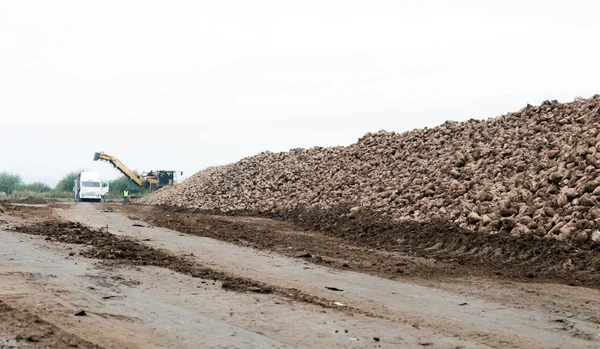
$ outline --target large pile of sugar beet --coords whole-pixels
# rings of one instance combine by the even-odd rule
[[[419,129],[403,133],[385,132],[369,133],[348,147],[297,149],[280,153],[265,152],[228,165],[209,168],[194,175],[179,186],[159,191],[142,199],[142,203],[177,206],[210,210],[279,211],[302,206],[325,209],[349,203],[352,208],[349,213],[367,208],[395,220],[414,219],[418,220],[443,219],[470,230],[492,233],[503,231],[517,235],[533,234],[584,243],[591,239],[600,241],[600,140],[600,94],[588,99],[578,99],[570,103],[547,101],[538,106],[528,106],[517,112],[482,121],[448,122],[431,129]]]

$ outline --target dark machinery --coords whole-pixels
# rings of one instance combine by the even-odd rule
[[[115,157],[97,151],[94,156],[94,161],[102,160],[110,163],[127,178],[136,184],[141,187],[149,188],[150,192],[154,191],[166,186],[171,186],[177,184],[175,177],[177,173],[182,174],[180,171],[168,170],[154,170],[142,173],[141,175],[136,174],[128,168]]]

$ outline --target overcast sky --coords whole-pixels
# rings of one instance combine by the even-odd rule
[[[21,174],[26,182],[41,180],[53,185],[67,172],[81,168],[100,171],[106,179],[120,175],[109,164],[92,162],[93,153],[100,150],[115,156],[135,170],[167,168],[182,170],[186,177],[208,166],[229,163],[265,150],[282,151],[297,147],[348,145],[370,130],[402,131],[441,124],[445,121],[492,117],[549,99],[569,101],[576,96],[588,97],[600,91],[600,70],[598,66],[600,29],[600,2],[551,0],[491,1],[392,0],[212,1],[7,1],[0,1],[0,169]]]

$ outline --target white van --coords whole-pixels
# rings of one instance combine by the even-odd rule
[[[97,172],[82,172],[76,177],[74,185],[74,200],[77,202],[86,201],[101,202],[105,195],[109,190],[109,186],[108,182],[100,182],[100,174]]]

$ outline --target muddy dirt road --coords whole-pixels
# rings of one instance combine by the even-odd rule
[[[596,289],[552,283],[525,283],[512,279],[465,276],[451,278],[433,273],[420,278],[417,272],[434,263],[428,259],[360,246],[270,220],[242,217],[191,216],[195,230],[184,224],[172,230],[149,224],[148,214],[161,214],[147,208],[78,203],[46,206],[2,206],[0,220],[0,348],[60,348],[64,347],[143,348],[593,348],[600,347],[600,292]],[[255,236],[257,226],[268,229],[272,243],[268,246]],[[384,261],[394,260],[394,269]],[[356,252],[348,255],[346,247]]]

